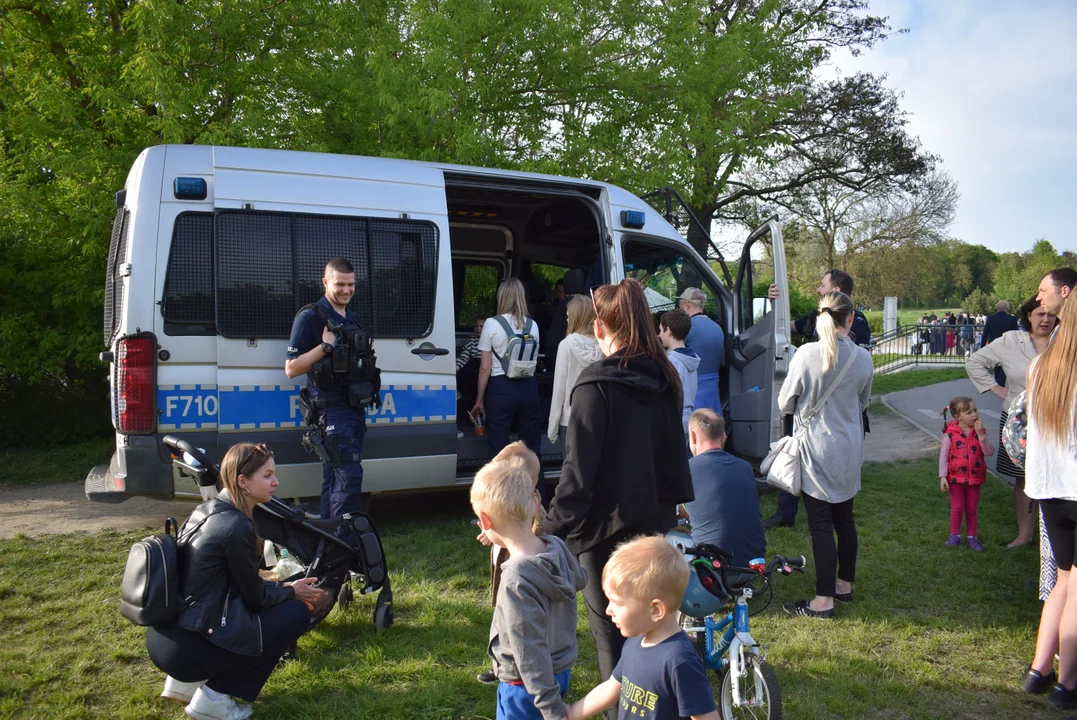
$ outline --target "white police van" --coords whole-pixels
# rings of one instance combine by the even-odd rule
[[[782,237],[774,220],[752,233],[743,250],[735,280],[722,260],[722,280],[650,204],[615,186],[587,180],[426,162],[246,148],[178,145],[151,147],[139,154],[117,199],[106,280],[103,359],[110,363],[112,416],[117,446],[110,464],[92,469],[84,486],[91,501],[119,502],[133,495],[200,498],[192,482],[173,474],[164,435],[179,435],[218,459],[238,441],[268,442],[276,452],[281,498],[318,497],[322,481],[321,465],[301,448],[302,423],[296,401],[305,378],[289,380],[283,370],[287,340],[296,311],[324,294],[320,280],[327,259],[343,255],[356,266],[356,290],[352,306],[373,336],[382,378],[382,406],[368,415],[364,453],[364,492],[439,488],[468,483],[486,458],[486,443],[457,412],[455,355],[470,336],[475,315],[494,313],[496,285],[510,275],[523,280],[536,320],[551,317],[552,280],[570,270],[582,270],[591,285],[637,276],[645,285],[655,310],[667,309],[686,286],[703,286],[711,299],[706,311],[724,327],[730,341],[721,382],[733,451],[752,460],[762,458],[781,429],[776,397],[790,358],[788,292]],[[774,312],[754,322],[750,247],[767,235],[781,297]],[[549,477],[557,476],[562,450],[544,438],[543,461]],[[549,407],[552,377],[539,372],[544,408]]]

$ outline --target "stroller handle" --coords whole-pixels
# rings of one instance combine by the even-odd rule
[[[186,440],[172,435],[167,435],[161,440],[165,445],[182,453],[187,453],[204,466],[208,467],[212,464],[207,456],[199,449]]]

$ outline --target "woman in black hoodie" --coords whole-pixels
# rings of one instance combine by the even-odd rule
[[[664,532],[675,525],[675,505],[694,499],[681,422],[682,394],[679,379],[652,327],[649,309],[641,284],[632,278],[615,285],[600,286],[592,291],[595,314],[595,334],[604,357],[582,371],[572,392],[565,459],[546,523],[546,531],[563,538],[588,573],[588,582],[584,592],[590,626],[597,650],[601,678],[608,678],[620,657],[624,639],[605,613],[608,603],[601,586],[603,568],[616,545],[638,535]]]

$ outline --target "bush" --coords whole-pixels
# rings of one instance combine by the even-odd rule
[[[962,306],[965,312],[975,315],[987,315],[993,312],[996,304],[996,300],[985,293],[979,288],[975,288],[965,299]]]

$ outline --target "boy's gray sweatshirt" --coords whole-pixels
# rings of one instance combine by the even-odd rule
[[[678,373],[682,387],[682,428],[687,436],[688,430],[688,421],[694,410],[695,399],[698,387],[698,369],[701,359],[695,352],[686,348],[678,348],[667,352],[669,360]]]
[[[576,593],[584,588],[587,578],[586,573],[561,539],[543,535],[546,549],[538,555],[521,557],[511,556],[504,562],[491,626],[488,650],[496,676],[503,682],[522,681],[544,719],[563,720],[566,710],[555,675],[571,668],[577,657],[576,631],[577,623]]]

